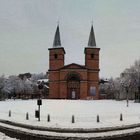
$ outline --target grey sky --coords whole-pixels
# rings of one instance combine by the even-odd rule
[[[46,72],[48,68],[48,48],[52,46],[58,19],[60,23],[61,42],[66,51],[66,65],[73,62],[77,63],[84,64],[84,49],[87,45],[91,26],[91,20],[95,21],[94,22],[94,28],[97,46],[101,48],[100,55],[100,77],[108,77],[112,76],[114,77],[118,76],[126,68],[133,64],[135,60],[140,58],[140,0],[0,0],[0,75],[4,73],[6,75],[23,73],[26,72],[38,73],[42,72]]]

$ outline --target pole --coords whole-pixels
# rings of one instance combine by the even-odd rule
[[[40,121],[40,104],[38,103],[38,113],[39,111],[38,121]],[[40,100],[41,89],[40,91],[39,89],[39,97],[38,102]]]
[[[38,109],[39,113],[38,121],[40,121],[40,105],[38,105]]]

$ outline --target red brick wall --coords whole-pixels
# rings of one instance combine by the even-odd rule
[[[48,50],[50,51],[49,74],[49,98],[63,98],[63,99],[67,98],[68,91],[67,84],[67,77],[71,72],[78,73],[76,74],[80,75],[80,92],[79,90],[80,99],[89,99],[87,98],[99,99],[99,50],[101,49],[97,48],[86,48],[85,51],[85,68],[82,66],[74,64],[69,65],[63,68],[64,64],[64,55],[65,53],[63,48],[59,48],[59,49],[56,48]],[[97,87],[96,88],[96,96],[91,96],[89,95],[89,91],[91,86]],[[94,53],[94,57],[92,60],[91,57],[91,53]],[[58,56],[57,60],[56,58],[55,60],[54,56],[56,53]]]
[[[67,98],[67,82],[65,81],[66,82],[62,81],[64,82],[60,82],[60,98],[65,99]]]
[[[65,52],[63,48],[51,48],[53,49],[49,49],[49,69],[51,70],[55,70],[64,66],[64,56]],[[55,53],[57,56],[57,58],[55,58]]]
[[[49,98],[59,98],[59,88],[60,90],[59,86],[59,82],[50,82],[49,85]]]
[[[80,99],[87,99],[87,95],[88,87],[87,81],[81,81],[80,84]]]
[[[85,48],[85,66],[89,69],[99,69],[99,54],[100,48]],[[95,55],[93,56],[95,57],[91,58],[91,54]]]
[[[49,74],[49,80],[52,81],[57,81],[61,78],[59,78],[60,76],[60,72],[58,71],[50,71]]]
[[[99,81],[99,71],[88,70],[88,80],[91,81]]]

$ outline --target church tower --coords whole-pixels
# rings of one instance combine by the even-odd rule
[[[99,54],[100,48],[97,48],[96,45],[95,36],[93,28],[93,25],[92,25],[89,37],[88,45],[89,46],[85,48],[85,66],[89,69],[99,69]]]
[[[53,43],[53,47],[48,49],[49,51],[49,93],[50,98],[59,98],[59,95],[60,83],[57,81],[61,80],[59,78],[59,69],[63,67],[64,65],[64,63],[65,51],[63,47],[61,47],[61,42],[60,38],[59,25],[58,25],[56,30]]]
[[[92,24],[90,34],[89,36],[88,47],[85,48],[85,67],[87,68],[88,72],[88,95],[90,96],[94,95],[94,99],[99,99],[99,54],[100,48],[98,48],[97,49],[96,44],[95,36],[93,26]]]
[[[61,42],[60,37],[59,26],[58,24],[56,31],[53,43],[53,48],[49,48],[49,70],[55,70],[64,66],[64,59],[65,51],[63,47],[61,47]]]

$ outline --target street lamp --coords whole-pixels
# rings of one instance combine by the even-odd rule
[[[35,111],[35,117],[39,119],[37,120],[40,121],[40,106],[42,105],[41,92],[42,88],[43,90],[43,84],[42,83],[38,85],[39,93],[39,99],[37,100],[38,110]]]

